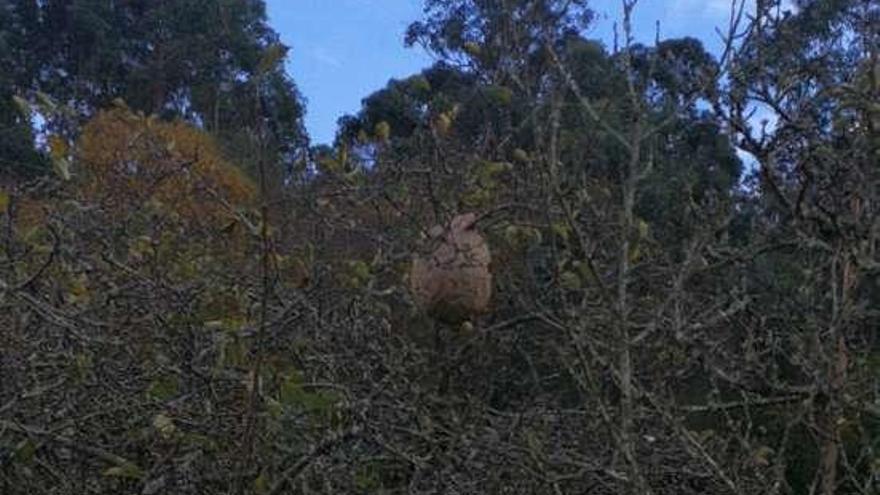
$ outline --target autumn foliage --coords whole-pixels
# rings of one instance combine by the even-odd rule
[[[163,122],[152,116],[148,117],[134,113],[124,107],[101,112],[84,127],[78,149],[83,174],[80,192],[84,200],[97,201],[106,209],[121,217],[127,216],[148,204],[191,225],[207,227],[223,227],[236,218],[239,209],[252,203],[255,196],[255,188],[250,180],[236,167],[223,158],[212,137],[205,132],[181,121]]]

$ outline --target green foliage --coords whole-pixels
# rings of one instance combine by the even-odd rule
[[[108,468],[102,472],[104,477],[136,480],[142,480],[145,474],[142,469],[135,464],[131,463],[126,463],[121,465]]]
[[[563,37],[568,33],[581,31],[592,21],[592,12],[585,0],[564,1],[560,0],[539,1],[518,0],[510,2],[485,2],[470,0],[443,1],[439,0],[426,0],[425,5],[425,19],[411,24],[406,33],[407,45],[421,44],[445,60],[465,60],[482,70],[489,72],[500,68],[509,54],[514,53],[523,58],[538,56],[539,49],[549,36],[554,39]]]
[[[254,481],[253,485],[254,489],[257,494],[261,494],[268,493],[270,489],[270,480],[267,472],[263,471]]]
[[[160,402],[164,402],[176,397],[179,393],[180,384],[177,376],[173,374],[165,374],[154,379],[149,385],[146,392],[147,398]]]
[[[366,287],[372,278],[371,268],[369,264],[361,260],[355,260],[346,262],[346,268],[343,283],[350,288],[356,289]]]
[[[302,412],[311,416],[320,422],[333,421],[337,416],[337,407],[341,399],[333,390],[312,389],[305,381],[301,373],[296,370],[281,374],[277,400],[283,411],[294,413]]]
[[[2,81],[0,81],[0,175],[9,176],[29,177],[46,173],[49,169],[49,161],[46,156],[35,149],[31,117],[14,103],[10,92],[4,90]],[[4,63],[0,59],[0,64]]]
[[[528,226],[509,225],[504,230],[504,234],[505,240],[509,243],[511,247],[519,249],[525,249],[532,245],[540,244],[542,241],[542,235],[540,230],[534,227]]]
[[[370,95],[364,100],[363,109],[357,116],[350,116],[340,119],[340,137],[346,142],[356,142],[359,133],[363,132],[382,141],[389,139],[404,139],[414,137],[418,132],[428,130],[431,126],[430,119],[434,116],[444,115],[443,119],[449,120],[444,126],[451,126],[454,118],[454,105],[466,98],[473,81],[472,76],[457,70],[443,63],[439,63],[416,75],[400,80],[391,80],[385,88]]]
[[[29,109],[19,104],[25,89],[20,85],[37,62],[26,56],[28,45],[24,29],[12,29],[18,25],[28,25],[32,20],[31,13],[14,9],[4,3],[0,7],[0,67],[4,68],[0,73],[0,177],[29,177],[46,173],[49,168],[49,162],[43,154],[35,150],[31,116]]]
[[[16,445],[14,454],[16,462],[28,464],[31,463],[37,450],[37,447],[34,442],[29,439],[24,439]]]
[[[27,0],[9,0],[0,11],[0,65],[16,69],[0,76],[0,167],[23,172],[45,170],[45,161],[34,151],[30,122],[14,109],[10,97],[42,92],[77,109],[74,119],[62,120],[45,114],[49,128],[61,136],[73,136],[79,119],[122,99],[135,110],[169,119],[180,118],[201,122],[211,132],[229,137],[239,135],[260,122],[266,121],[278,155],[290,163],[306,149],[307,141],[302,121],[304,110],[296,85],[285,73],[283,63],[287,50],[267,23],[263,1],[235,0],[192,0],[131,3],[82,0],[67,2],[34,2]]]
[[[159,436],[165,441],[169,441],[173,439],[178,435],[178,431],[172,419],[164,414],[158,414],[153,419],[152,424]]]
[[[94,359],[91,353],[77,353],[74,358],[72,373],[76,382],[80,384],[84,383],[88,380],[94,369]]]

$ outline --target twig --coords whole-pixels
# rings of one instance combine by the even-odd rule
[[[315,459],[326,454],[338,445],[349,440],[360,436],[360,427],[353,427],[343,432],[332,435],[325,439],[320,443],[312,448],[309,453],[305,455],[283,472],[280,479],[269,490],[268,495],[275,495],[281,492],[288,483],[292,484],[296,479]]]

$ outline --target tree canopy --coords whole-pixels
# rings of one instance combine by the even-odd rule
[[[48,118],[46,124],[53,133],[74,134],[76,126],[119,98],[135,110],[169,119],[183,118],[216,135],[231,139],[235,134],[265,123],[275,143],[273,147],[281,156],[287,169],[301,156],[308,143],[302,121],[304,110],[298,90],[283,68],[286,49],[267,22],[264,2],[245,0],[196,0],[109,2],[102,0],[5,0],[0,9],[2,38],[9,47],[6,65],[15,69],[0,82],[3,91],[30,100],[42,93],[71,108],[73,115],[66,119]],[[25,120],[20,127],[34,124]],[[12,116],[13,108],[3,113]]]

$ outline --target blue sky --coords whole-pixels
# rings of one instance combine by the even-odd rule
[[[421,16],[422,0],[267,0],[270,23],[281,35],[283,42],[291,47],[287,68],[307,100],[306,126],[314,143],[327,143],[333,140],[338,118],[344,114],[357,112],[363,98],[386,84],[390,78],[399,78],[415,73],[432,63],[431,57],[417,48],[408,49],[403,46],[403,37],[407,25]],[[716,49],[720,44],[714,29],[727,23],[730,0],[642,0],[635,14],[634,27],[638,41],[653,42],[657,21],[659,21],[661,38],[691,36],[701,39],[709,49]],[[592,5],[599,17],[588,36],[602,39],[611,47],[614,22],[621,17],[620,0],[593,0]]]

